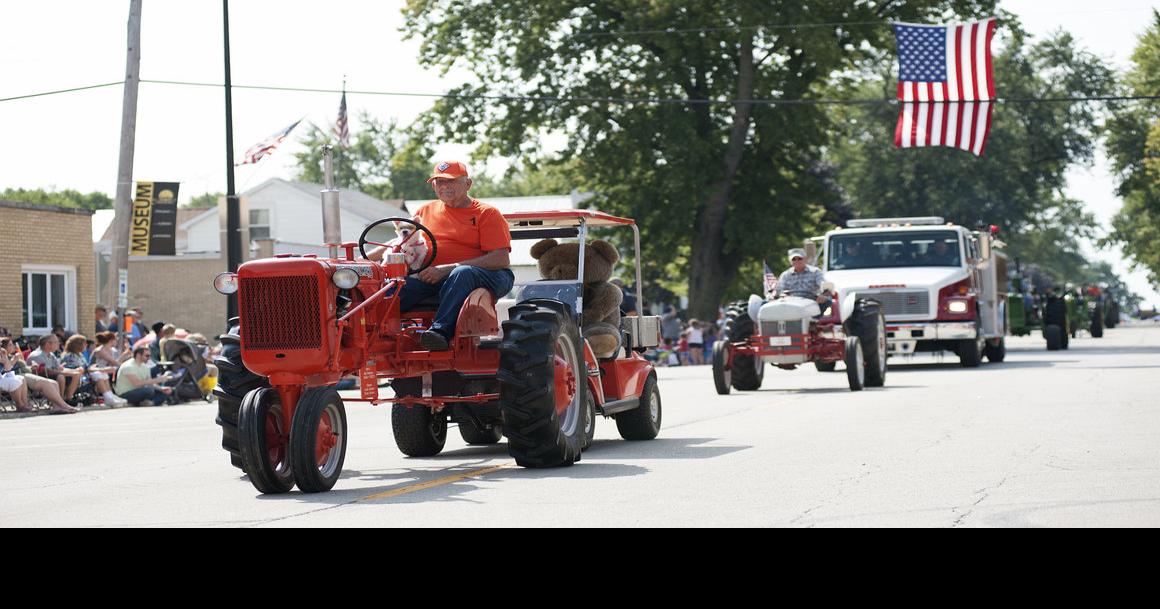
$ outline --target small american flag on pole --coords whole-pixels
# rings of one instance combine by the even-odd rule
[[[341,147],[348,148],[350,144],[350,135],[348,121],[346,94],[344,89],[340,104],[338,117],[334,127],[334,133]]]
[[[236,165],[252,164],[256,163],[269,154],[277,147],[302,120],[299,120],[282,130],[272,135],[248,149],[244,156],[244,160]]]
[[[776,291],[779,280],[778,276],[768,265],[765,261],[763,261],[764,273],[764,281],[765,295],[767,299],[772,299]]]
[[[895,134],[895,147],[908,148],[943,146],[957,148],[981,156],[984,152],[991,125],[992,107],[996,95],[991,50],[996,20],[992,19],[966,24],[931,26],[894,23],[899,57],[898,98],[902,106]]]

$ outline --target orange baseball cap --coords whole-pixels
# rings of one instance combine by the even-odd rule
[[[433,175],[426,181],[430,182],[435,179],[440,178],[446,178],[453,179],[468,176],[468,172],[465,164],[457,161],[445,161],[437,164],[434,168]]]

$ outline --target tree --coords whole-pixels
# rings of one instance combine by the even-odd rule
[[[632,216],[644,225],[646,260],[653,272],[663,272],[675,258],[686,255],[691,315],[713,319],[741,264],[777,253],[815,229],[812,223],[836,197],[818,171],[829,118],[819,106],[754,104],[756,98],[815,98],[821,88],[871,50],[885,48],[892,40],[886,20],[934,20],[954,14],[970,16],[991,12],[993,0],[920,0],[901,2],[691,0],[683,2],[641,2],[637,0],[574,0],[548,3],[535,0],[409,0],[404,11],[408,36],[422,36],[421,59],[429,65],[465,66],[479,79],[455,89],[426,116],[430,127],[479,145],[476,153],[546,161],[554,155],[544,147],[544,134],[562,133],[568,138],[559,159],[580,162],[600,208]],[[836,21],[848,26],[816,26]]]
[[[83,209],[93,211],[104,209],[110,209],[114,206],[112,199],[104,193],[94,192],[83,194],[75,190],[51,191],[40,189],[22,189],[6,188],[0,195],[0,199],[41,205]]]
[[[224,193],[205,193],[193,198],[190,201],[185,207],[192,209],[207,209],[217,207],[219,199],[226,197]]]
[[[1120,244],[1136,266],[1146,269],[1153,284],[1160,287],[1160,102],[1150,100],[1119,108],[1114,119],[1110,121],[1107,148],[1119,180],[1118,193],[1124,200],[1122,209],[1112,220],[1113,229],[1105,244]],[[1150,96],[1160,95],[1160,11],[1154,11],[1152,25],[1141,38],[1133,56],[1133,67],[1125,79],[1127,92],[1135,95]]]

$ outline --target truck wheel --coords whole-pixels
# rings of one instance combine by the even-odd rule
[[[731,370],[726,365],[728,354],[727,341],[723,340],[719,340],[714,344],[712,356],[713,377],[716,390],[719,395],[729,395],[731,392]]]
[[[504,339],[500,346],[501,358],[497,376],[500,383],[500,405],[504,421],[503,433],[508,439],[509,452],[519,466],[533,468],[568,466],[580,460],[585,433],[586,367],[581,350],[584,344],[579,330],[566,307],[547,301],[535,301],[512,307],[510,320],[503,323]]]
[[[473,423],[467,421],[459,423],[458,427],[461,437],[468,444],[474,446],[493,445],[498,443],[502,438],[502,428],[498,426],[494,426],[485,429],[481,429]]]
[[[736,355],[733,359],[731,370],[731,381],[732,387],[740,391],[755,391],[761,388],[764,375],[764,364],[759,357],[748,355]],[[755,326],[753,321],[749,316],[746,303],[735,303],[727,309],[724,331],[727,340],[733,343],[746,342],[755,332]]]
[[[847,370],[848,381],[851,391],[862,391],[865,385],[865,377],[866,373],[864,356],[860,339],[855,336],[846,338],[846,345],[845,362]]]
[[[646,441],[655,439],[659,433],[662,421],[662,406],[656,377],[654,372],[646,380],[640,399],[640,404],[638,408],[615,415],[619,433],[623,439],[631,441]]]
[[[1049,325],[1044,328],[1044,335],[1047,345],[1048,351],[1057,351],[1063,349],[1063,338],[1065,335],[1061,327],[1057,325]]]
[[[1000,338],[997,343],[992,344],[989,340],[984,350],[984,354],[991,363],[1000,363],[1004,361],[1006,353],[1005,338]]]
[[[825,363],[827,362],[815,362],[815,367],[818,372],[824,372],[826,373],[835,371],[837,363],[833,362]]]
[[[976,368],[981,365],[983,353],[983,347],[980,346],[979,339],[959,340],[959,348],[958,352],[960,359],[961,366],[967,368]]]
[[[862,345],[866,368],[865,381],[865,387],[884,387],[887,370],[887,344],[885,319],[879,304],[875,302],[859,303],[858,310],[860,330],[857,334]]]
[[[447,438],[448,422],[446,414],[433,412],[431,408],[423,405],[408,406],[403,404],[394,404],[392,408],[392,428],[397,447],[407,457],[432,457],[442,452]],[[417,397],[415,396],[399,395],[398,397]]]
[[[292,467],[299,490],[305,493],[316,493],[330,491],[341,476],[348,442],[347,419],[343,401],[337,391],[331,388],[314,388],[304,392],[295,410],[289,444]]]
[[[289,451],[288,435],[285,430],[279,394],[274,389],[260,388],[247,393],[242,402],[239,414],[238,436],[243,468],[254,487],[263,494],[281,494],[289,492],[294,486],[295,482]]]
[[[222,429],[222,447],[230,454],[231,464],[240,469],[244,469],[239,441],[238,428],[239,418],[242,401],[249,392],[261,388],[270,388],[268,379],[255,374],[247,369],[241,359],[241,333],[237,318],[231,320],[228,334],[218,337],[223,346],[221,354],[213,361],[219,370],[218,383],[213,392],[217,399],[218,407],[216,422]]]

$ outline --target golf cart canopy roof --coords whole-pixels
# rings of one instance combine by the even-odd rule
[[[539,212],[521,212],[508,214],[504,216],[512,228],[565,227],[580,227],[582,219],[590,227],[602,227],[631,226],[635,224],[634,220],[614,216],[595,210],[567,210],[563,211]]]

